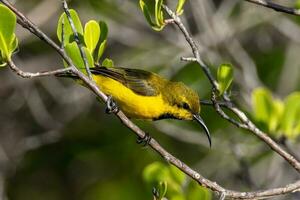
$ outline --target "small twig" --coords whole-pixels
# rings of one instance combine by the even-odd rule
[[[85,53],[83,44],[80,42],[78,33],[76,29],[75,25],[73,21],[67,4],[65,0],[62,0],[62,2],[63,8],[65,12],[71,27],[74,35],[74,39],[77,44],[78,47],[80,51],[80,54],[84,62],[84,65],[88,76],[90,80],[94,80],[92,78],[92,75],[90,71],[90,67],[87,58],[86,53]]]
[[[208,78],[210,82],[213,87],[217,88],[217,83],[210,71],[209,67],[205,64],[200,55],[199,50],[196,44],[190,35],[186,28],[181,21],[180,17],[175,14],[177,13],[174,12],[169,8],[165,5],[162,5],[162,6],[166,12],[170,15],[171,18],[173,18],[174,22],[178,27],[184,35],[191,48],[193,53],[196,60],[199,64]]]
[[[272,9],[278,12],[281,12],[293,15],[300,16],[300,9],[291,8],[280,5],[272,2],[268,0],[244,0],[261,6],[262,6]]]
[[[37,72],[36,73],[24,72],[17,67],[12,61],[7,61],[8,66],[15,72],[20,76],[24,78],[31,78],[42,77],[54,75],[61,73],[67,72],[71,72],[72,70],[72,68],[70,67],[61,69],[53,70],[54,71]]]

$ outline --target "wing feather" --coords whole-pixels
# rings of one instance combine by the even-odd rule
[[[159,86],[154,84],[151,80],[155,79],[156,75],[153,73],[146,71],[138,69],[121,68],[117,68],[95,67],[96,68],[91,68],[91,72],[96,75],[97,74],[99,74],[113,79],[121,83],[125,86],[129,88],[137,94],[145,96],[155,96],[159,94]]]

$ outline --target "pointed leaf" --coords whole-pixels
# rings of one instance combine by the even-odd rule
[[[64,26],[64,32],[63,30],[64,36],[64,45],[65,45],[74,41],[71,40],[74,40],[74,36],[72,28],[67,17],[65,13],[63,13],[60,17],[58,22],[57,31],[57,36],[60,42],[62,42],[62,22],[64,23],[63,28]],[[76,11],[72,9],[68,10],[70,11],[71,17],[74,23],[76,29],[79,35],[83,36],[83,30],[81,22],[78,15]]]
[[[167,192],[167,183],[166,181],[163,181],[159,182],[159,183],[157,187],[158,193],[158,199],[162,199],[164,196],[165,198],[165,196]]]
[[[265,122],[267,123],[269,119],[271,113],[272,107],[272,97],[271,93],[267,90],[263,88],[256,88],[252,93],[252,102],[254,110],[255,117],[257,121]]]
[[[230,86],[232,82],[233,78],[233,70],[232,65],[228,64],[222,64],[218,69],[217,75],[218,85],[218,89],[221,96]]]
[[[112,60],[107,58],[104,58],[106,59],[102,62],[102,66],[110,68],[108,67],[114,67],[114,64]]]
[[[92,55],[98,43],[100,36],[100,28],[99,24],[95,21],[94,20],[90,20],[90,21],[86,23],[84,31],[84,40],[87,48],[90,52]]]
[[[155,17],[156,25],[159,27],[164,26],[164,23],[163,14],[161,10],[162,6],[163,0],[155,0]]]
[[[176,167],[171,165],[170,167],[169,165],[170,173],[171,175],[173,180],[177,182],[179,185],[183,184],[184,181],[186,177],[186,175]]]
[[[106,40],[104,40],[100,45],[98,50],[97,61],[98,63],[103,54],[106,48],[107,44]]]
[[[283,116],[281,122],[281,126],[282,130],[287,137],[292,139],[296,137],[299,133],[298,127],[300,123],[300,92],[296,92],[291,94],[285,99],[284,104],[285,104]]]
[[[73,42],[66,45],[65,50],[70,58],[71,58],[75,66],[83,72],[85,73],[85,67],[83,59],[81,57],[80,51],[76,43],[77,42]],[[87,58],[89,66],[90,68],[94,67],[94,63],[93,58],[88,49],[86,48],[84,48],[85,54]]]
[[[18,45],[18,40],[15,34],[14,33],[13,40],[11,42],[10,46],[9,50],[10,48],[10,52],[13,52],[17,49]]]
[[[177,15],[181,15],[183,12],[183,7],[185,3],[186,0],[178,0],[178,3],[176,9],[176,13]]]
[[[108,28],[107,24],[103,21],[100,21],[99,23],[100,29],[101,35],[100,33],[100,38],[99,42],[100,44],[104,42],[106,39],[107,41],[108,32]]]
[[[150,12],[148,7],[144,1],[142,0],[139,1],[140,7],[148,23],[151,27],[155,26],[155,23],[152,21]]]
[[[10,49],[12,43],[15,38],[15,34],[14,33],[16,25],[16,17],[15,15],[10,9],[3,5],[0,5],[0,47],[1,55],[3,59],[10,59],[12,51],[11,48]]]

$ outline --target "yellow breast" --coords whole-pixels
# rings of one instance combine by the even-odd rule
[[[157,118],[163,114],[170,111],[172,108],[167,104],[164,101],[161,94],[154,96],[144,96],[134,93],[133,91],[126,87],[121,83],[110,78],[99,75],[93,77],[99,87],[101,91],[108,95],[111,95],[118,105],[123,112],[129,117],[140,119],[152,119]]]

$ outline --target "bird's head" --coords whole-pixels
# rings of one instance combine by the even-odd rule
[[[171,108],[170,112],[174,118],[178,119],[187,120],[194,120],[198,122],[204,129],[209,141],[210,146],[211,144],[211,138],[208,129],[199,114],[200,112],[200,103],[198,94],[195,91],[188,87],[184,84],[180,82],[171,82],[166,86],[165,91],[166,91],[164,95],[167,101]]]

